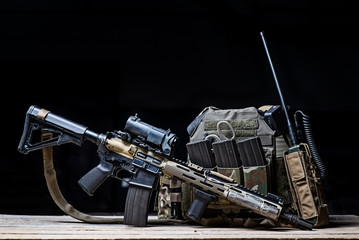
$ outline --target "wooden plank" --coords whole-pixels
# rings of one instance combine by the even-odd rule
[[[84,223],[67,216],[39,216],[17,215],[0,215],[0,239],[90,239],[165,239],[177,240],[188,239],[337,239],[359,239],[359,220],[358,216],[336,216],[331,218],[332,223],[329,227],[317,229],[310,231],[304,231],[296,229],[282,228],[249,228],[211,227],[174,223],[158,220],[154,217],[150,217],[148,227],[140,228],[119,224],[92,224]]]

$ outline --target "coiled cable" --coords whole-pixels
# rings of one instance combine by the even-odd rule
[[[303,111],[297,110],[294,115],[295,117],[295,122],[297,129],[299,128],[298,117],[297,115],[300,114],[302,119],[302,123],[304,131],[306,141],[310,149],[312,154],[313,160],[319,171],[320,177],[322,181],[326,181],[327,177],[327,168],[325,164],[322,160],[319,154],[317,147],[315,143],[313,133],[312,135],[312,130],[311,126],[310,117],[302,112]]]

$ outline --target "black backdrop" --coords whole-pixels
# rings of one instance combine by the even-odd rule
[[[238,108],[280,103],[259,34],[264,29],[287,104],[296,109],[301,109],[311,116],[314,133],[322,158],[327,162],[330,174],[326,189],[330,210],[334,214],[359,214],[359,193],[357,183],[358,154],[356,145],[359,132],[357,126],[358,62],[357,31],[359,20],[355,8],[346,1],[241,1],[234,0],[218,1],[205,0],[181,1],[88,1],[66,1],[2,1],[0,11],[1,41],[0,56],[2,124],[1,128],[0,213],[53,214],[60,213],[48,194],[42,172],[41,151],[22,156],[16,150],[22,131],[25,114],[30,105],[35,104],[60,115],[81,123],[98,132],[116,129],[122,129],[127,118],[136,113],[146,122],[165,129],[171,128],[182,140],[177,146],[176,157],[185,158],[186,127],[204,107],[211,105],[221,108]],[[55,154],[58,177],[64,194],[74,206],[84,211],[123,212],[124,197],[126,192],[119,181],[109,180],[90,199],[76,184],[77,180],[98,163],[95,146],[87,142],[82,148],[72,145],[65,145],[56,149]]]

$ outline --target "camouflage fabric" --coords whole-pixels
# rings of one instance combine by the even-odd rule
[[[244,185],[246,187],[259,192],[263,194],[267,194],[269,191],[269,185],[270,179],[269,170],[269,166],[254,166],[250,167],[243,167]]]
[[[158,219],[167,219],[171,218],[171,208],[170,195],[169,184],[169,180],[163,177],[161,177],[160,180],[160,186],[158,194],[157,203],[157,211]]]
[[[272,170],[274,174],[272,174],[274,184],[273,185],[272,191],[277,195],[282,197],[284,201],[284,205],[286,205],[286,207],[291,207],[292,199],[291,193],[289,185],[286,171],[284,163],[283,154],[287,149],[288,151],[288,146],[282,136],[276,138],[276,156],[277,156],[274,160],[272,164]]]
[[[191,188],[193,188],[189,185],[184,183],[182,183],[182,200],[181,204],[182,208],[182,215],[185,216],[188,210],[189,209],[192,202],[191,191],[192,191]]]
[[[222,174],[229,177],[233,178],[238,183],[242,185],[243,185],[243,176],[242,167],[238,168],[223,168],[217,167],[217,171]]]
[[[275,174],[273,174],[274,182],[272,191],[277,195],[282,197],[284,201],[284,205],[288,207],[290,207],[292,200],[291,194],[288,181],[287,175],[284,164],[284,160],[283,157],[280,157],[273,160],[273,166]]]

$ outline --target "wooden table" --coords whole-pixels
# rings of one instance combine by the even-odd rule
[[[0,239],[337,239],[359,239],[359,217],[351,215],[337,216],[331,216],[331,224],[329,227],[318,229],[311,231],[303,231],[295,229],[281,228],[247,228],[211,227],[173,223],[157,220],[156,217],[150,217],[148,227],[141,228],[123,225],[124,224],[92,224],[84,223],[67,216],[40,216],[18,215],[0,215]]]

